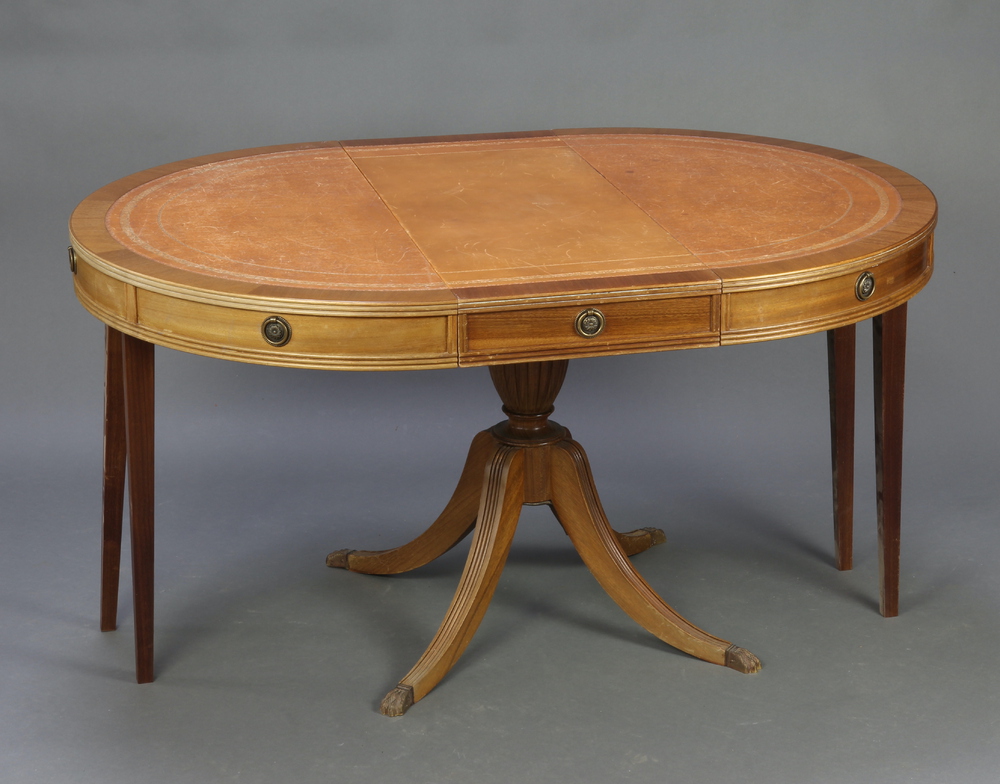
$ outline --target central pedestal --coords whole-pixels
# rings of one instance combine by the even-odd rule
[[[381,703],[381,713],[397,717],[425,695],[447,674],[471,640],[490,602],[507,557],[523,504],[548,504],[591,572],[618,605],[643,627],[667,643],[698,658],[748,673],[759,671],[760,661],[748,651],[707,633],[680,616],[655,593],[629,562],[629,557],[664,541],[663,532],[651,527],[620,534],[611,527],[603,511],[584,450],[563,427],[549,419],[568,367],[567,360],[490,366],[490,373],[508,419],[475,436],[457,488],[442,514],[423,534],[403,546],[383,551],[338,550],[328,555],[327,565],[370,574],[396,574],[420,567],[452,548],[470,532],[474,532],[470,552],[455,596],[437,633],[424,654]]]

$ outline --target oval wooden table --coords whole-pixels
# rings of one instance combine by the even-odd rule
[[[428,563],[473,531],[471,551],[454,599],[426,653],[382,702],[383,714],[399,715],[433,688],[461,655],[486,610],[504,563],[522,504],[548,504],[597,580],[628,614],[660,639],[701,659],[751,673],[761,666],[755,655],[697,628],[666,604],[635,571],[628,557],[663,540],[658,528],[618,533],[605,518],[583,449],[550,416],[570,358],[763,341],[826,330],[828,334],[837,566],[851,568],[855,323],[874,316],[877,480],[882,613],[897,614],[906,303],[931,277],[936,202],[925,185],[895,168],[850,153],[774,139],[692,131],[615,129],[305,144],[213,155],[157,167],[117,181],[86,198],[71,216],[71,259],[77,297],[108,328],[101,629],[115,629],[124,485],[128,478],[138,682],[153,680],[153,344],[225,359],[292,367],[384,370],[488,365],[508,419],[476,436],[453,498],[430,528],[407,545],[381,552],[338,550],[328,555],[328,565],[371,574],[399,573]]]

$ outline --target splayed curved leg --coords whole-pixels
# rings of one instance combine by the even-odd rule
[[[554,510],[584,561],[600,584],[630,617],[661,640],[702,660],[730,667],[742,672],[756,672],[760,667],[759,660],[747,651],[701,630],[682,617],[660,598],[631,565],[601,507],[585,452],[576,442],[567,439],[551,447],[551,476]]]
[[[613,531],[624,554],[629,557],[639,554],[655,546],[665,543],[666,539],[663,530],[655,527],[646,527],[626,532]],[[552,503],[548,502],[548,506],[555,511]]]
[[[339,550],[329,554],[326,561],[328,566],[361,573],[385,575],[402,573],[421,567],[448,551],[470,533],[475,525],[483,484],[483,473],[495,445],[489,431],[482,431],[474,438],[458,484],[449,502],[434,523],[422,534],[410,542],[395,548],[379,551]]]
[[[485,484],[471,548],[457,591],[437,633],[427,649],[412,669],[383,700],[380,709],[386,716],[402,716],[410,706],[428,693],[448,672],[464,651],[476,630],[490,602],[508,554],[524,498],[524,453],[517,447],[497,444],[486,470]]]
[[[665,533],[660,529],[653,527],[648,527],[626,532],[613,531],[625,556],[634,556],[666,541]]]

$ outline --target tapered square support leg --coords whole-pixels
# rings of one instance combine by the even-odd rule
[[[154,677],[153,654],[154,579],[154,345],[124,334],[123,338],[125,421],[127,458],[135,631],[136,678],[139,683],[151,682]]]
[[[899,585],[903,420],[907,307],[905,303],[873,319],[876,468],[880,578],[880,608],[882,615],[890,618],[899,614]]]
[[[101,602],[100,627],[103,632],[117,629],[117,617],[124,492],[126,476],[126,454],[124,368],[122,334],[111,327],[106,327],[106,366],[104,444],[102,554],[101,565]]]
[[[852,569],[853,553],[854,450],[855,446],[855,377],[856,355],[856,325],[851,325],[827,331],[833,491],[834,530],[836,567],[841,570]]]

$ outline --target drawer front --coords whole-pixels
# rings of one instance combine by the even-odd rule
[[[496,311],[473,311],[459,315],[459,364],[465,366],[603,355],[718,345],[719,315],[719,294],[701,294],[626,301],[583,301],[578,304]],[[587,337],[600,325],[599,333]],[[578,328],[578,319],[587,321]]]
[[[454,316],[389,316],[381,317],[323,316],[239,309],[182,300],[143,290],[137,290],[137,328],[153,333],[152,342],[206,355],[249,362],[287,366],[338,369],[397,369],[427,367],[454,367],[456,363],[454,345]],[[277,345],[270,343],[264,335],[264,324],[278,316],[288,333],[274,337]]]
[[[408,369],[456,367],[458,361],[455,340],[457,317],[453,314],[418,316],[386,316],[310,315],[229,307],[183,299],[139,288],[109,276],[79,259],[73,285],[79,300],[94,316],[115,328],[155,344],[212,357],[262,364],[322,369]],[[288,330],[288,340],[269,342],[264,333],[265,321],[278,316]]]
[[[929,279],[933,265],[930,242],[915,247],[896,257],[852,273],[803,284],[723,293],[722,344],[752,342],[810,333],[860,321],[891,309],[912,297]],[[861,278],[869,274],[875,287],[867,298],[862,298],[866,292]]]

